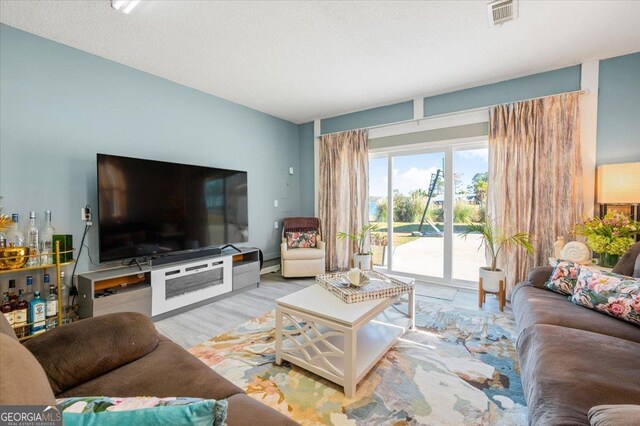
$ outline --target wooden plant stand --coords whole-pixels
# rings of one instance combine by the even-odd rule
[[[483,285],[483,279],[479,277],[479,287],[478,291],[479,299],[479,306],[481,309],[486,301],[486,294],[495,294],[498,298],[500,311],[503,312],[506,301],[506,287],[505,280],[499,280],[499,289],[497,292],[493,292],[484,290]]]

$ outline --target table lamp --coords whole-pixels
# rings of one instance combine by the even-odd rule
[[[640,162],[632,163],[605,164],[597,167],[597,181],[596,200],[600,205],[600,212],[603,217],[609,210],[617,211],[638,219],[638,205],[640,205]]]

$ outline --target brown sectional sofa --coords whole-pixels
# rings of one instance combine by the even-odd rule
[[[512,306],[519,332],[517,343],[523,388],[529,408],[529,422],[533,425],[589,425],[588,412],[592,407],[605,404],[640,404],[640,327],[574,304],[567,297],[546,289],[542,286],[550,277],[553,267],[540,267],[532,270],[527,280],[517,285],[512,294]],[[635,245],[616,267],[615,272],[630,276],[634,274],[634,263],[640,265],[638,254],[640,244]]]
[[[143,315],[135,313],[120,313],[96,317],[69,324],[33,338],[21,345],[4,317],[0,315],[0,404],[53,404],[54,397],[89,396],[181,396],[228,400],[229,406],[227,421],[228,425],[298,425],[285,416],[248,396],[237,386],[225,379],[178,345],[158,334],[152,322]]]

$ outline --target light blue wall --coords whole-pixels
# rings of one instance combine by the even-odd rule
[[[300,195],[300,212],[301,216],[309,217],[313,217],[315,212],[314,189],[314,122],[299,125],[299,151],[300,159],[299,163]]]
[[[536,97],[546,96],[580,89],[581,69],[580,65],[556,70],[463,90],[425,98],[424,103],[424,116],[427,117],[440,114],[466,110],[498,104],[511,102]]]
[[[597,137],[597,164],[628,162],[640,162],[640,52],[632,54],[600,61],[599,74],[599,85]]]
[[[87,203],[97,208],[95,157],[97,152],[248,171],[250,245],[261,247],[267,258],[279,256],[279,230],[274,229],[274,221],[300,212],[299,174],[288,175],[289,166],[299,171],[299,137],[297,125],[78,50],[21,31],[5,25],[0,25],[0,192],[4,197],[5,213],[20,212],[22,222],[28,217],[28,211],[34,210],[41,215],[44,210],[51,209],[58,233],[71,233],[78,248],[83,227],[79,211]],[[90,253],[97,258],[97,226],[89,234]],[[274,199],[279,199],[279,208],[274,207]],[[86,269],[86,260],[79,269]]]
[[[361,111],[334,117],[321,120],[321,133],[325,134],[366,127],[408,120],[413,119],[413,101],[400,103]]]

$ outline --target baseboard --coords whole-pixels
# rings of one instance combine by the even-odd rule
[[[262,268],[260,272],[260,275],[262,275],[273,272],[276,272],[280,270],[280,265],[278,264],[279,265],[274,265]]]

